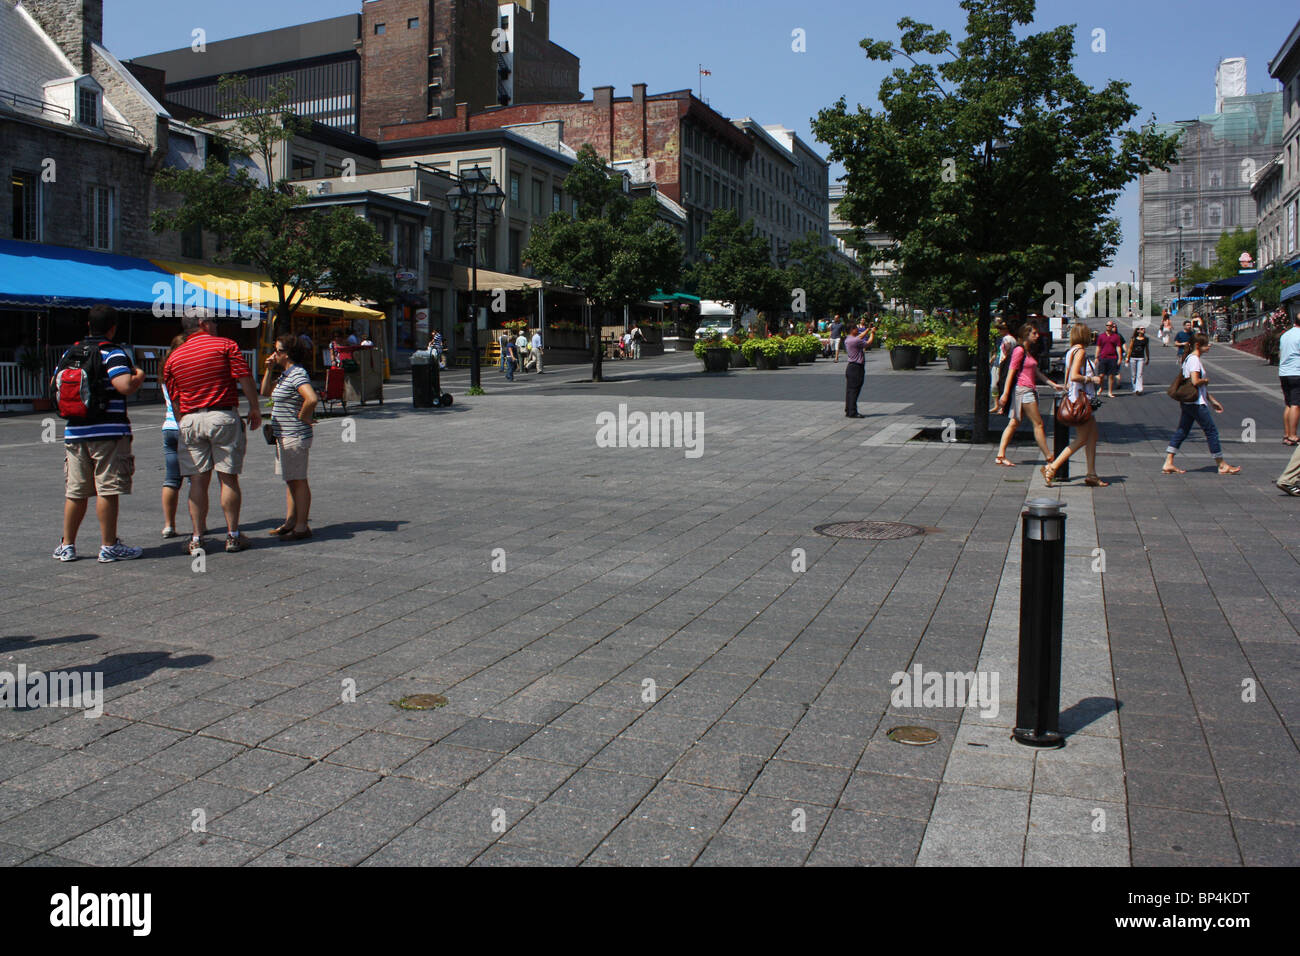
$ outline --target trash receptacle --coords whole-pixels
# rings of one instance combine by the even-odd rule
[[[439,404],[438,367],[430,351],[416,351],[411,357],[413,407],[418,408],[431,408]]]

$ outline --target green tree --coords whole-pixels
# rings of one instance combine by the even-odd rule
[[[734,307],[738,322],[751,308],[774,309],[789,306],[791,287],[786,276],[771,264],[771,251],[768,241],[755,232],[752,220],[741,222],[735,212],[729,209],[719,209],[713,213],[711,220],[698,245],[699,258],[690,271],[691,282],[700,297],[728,303]]]
[[[1175,156],[1176,137],[1125,128],[1138,112],[1121,81],[1093,91],[1071,68],[1076,31],[1069,25],[1034,34],[1020,29],[1034,22],[1034,0],[961,0],[967,16],[964,38],[953,48],[950,34],[906,17],[898,22],[900,42],[861,40],[868,59],[888,62],[900,55],[911,62],[911,69],[896,68],[880,83],[878,112],[862,108],[851,114],[843,98],[812,121],[815,136],[831,146],[831,159],[843,162],[848,175],[840,215],[858,227],[870,223],[897,240],[896,260],[905,276],[919,283],[946,285],[953,304],[966,299],[978,303],[978,352],[974,398],[975,441],[988,441],[988,338],[994,300],[1005,295],[1021,299],[1052,282],[1065,284],[1068,275],[1089,276],[1112,259],[1119,240],[1119,224],[1110,214],[1123,186],[1151,168],[1167,168]],[[917,57],[944,58],[935,64]]]
[[[600,329],[607,313],[613,308],[649,298],[658,290],[675,288],[681,275],[682,250],[680,241],[670,228],[658,220],[656,202],[651,198],[633,200],[623,191],[621,176],[611,176],[604,159],[588,144],[580,150],[578,160],[563,183],[563,191],[578,202],[577,218],[558,211],[534,228],[523,258],[542,279],[578,290],[595,307],[598,317],[593,335],[592,381],[603,381]]]
[[[343,301],[364,298],[380,301],[392,295],[392,280],[382,269],[390,260],[391,248],[366,220],[343,208],[326,211],[304,208],[310,196],[286,180],[271,181],[278,147],[302,130],[302,122],[288,110],[289,85],[278,84],[265,101],[248,96],[244,77],[226,76],[219,81],[219,97],[225,109],[237,117],[227,125],[207,125],[216,142],[203,170],[167,168],[154,175],[158,188],[181,195],[179,206],[154,211],[151,228],[156,232],[200,228],[217,234],[222,242],[215,261],[246,263],[268,277],[277,294],[270,334],[276,335],[289,330],[294,312],[310,295]],[[246,165],[230,162],[235,157],[255,159],[267,173],[265,186],[252,176]]]
[[[1182,274],[1184,290],[1196,284],[1235,275],[1240,271],[1239,257],[1244,251],[1255,257],[1257,242],[1257,231],[1253,229],[1248,232],[1238,226],[1232,233],[1222,232],[1217,242],[1214,262],[1209,266],[1203,266],[1198,263],[1191,263]]]

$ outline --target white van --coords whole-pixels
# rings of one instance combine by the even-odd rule
[[[734,307],[728,303],[711,300],[701,300],[699,324],[694,335],[697,341],[709,338],[716,334],[725,337],[731,336],[741,328],[749,328],[757,315],[756,311],[750,310],[746,313],[742,321],[737,322]]]

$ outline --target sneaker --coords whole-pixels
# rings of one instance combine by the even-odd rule
[[[1275,483],[1279,489],[1292,496],[1300,497],[1300,486],[1292,484],[1287,484],[1279,481]],[[63,559],[67,561],[71,559]]]
[[[98,556],[99,563],[110,563],[121,560],[129,560],[139,558],[143,552],[143,548],[126,546],[118,539],[113,546],[101,546]]]
[[[60,544],[54,551],[52,557],[63,562],[69,562],[77,560],[77,556],[74,545],[63,544],[62,540]]]
[[[165,539],[173,538],[179,536],[175,529],[173,526],[167,526],[162,529],[161,533],[161,537]]]
[[[191,555],[200,550],[205,549],[202,540],[203,539],[195,540],[192,536],[187,544],[187,554]]]
[[[228,535],[225,544],[225,551],[228,553],[237,553],[249,548],[250,546],[246,537],[242,535],[236,536],[232,536]]]

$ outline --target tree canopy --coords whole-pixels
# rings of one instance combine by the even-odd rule
[[[868,59],[887,62],[903,56],[912,66],[895,68],[880,82],[880,111],[863,108],[850,112],[843,97],[812,120],[815,136],[831,146],[831,159],[844,163],[846,188],[839,215],[857,227],[871,223],[896,240],[887,253],[916,284],[943,282],[957,299],[967,296],[980,304],[974,440],[988,438],[988,337],[993,300],[1004,295],[1023,300],[1048,282],[1090,276],[1113,258],[1121,233],[1111,213],[1124,185],[1153,168],[1167,168],[1176,154],[1176,137],[1126,127],[1138,112],[1119,80],[1094,91],[1073,72],[1074,27],[1066,25],[1035,34],[1022,30],[1034,20],[1034,0],[962,0],[967,15],[965,36],[955,46],[949,33],[906,17],[898,21],[900,41],[861,40]]]
[[[248,96],[243,77],[229,76],[220,79],[219,96],[237,118],[224,127],[208,124],[216,143],[203,170],[166,168],[154,175],[158,188],[181,194],[180,206],[156,210],[151,223],[154,232],[200,228],[216,234],[222,244],[213,257],[215,261],[242,263],[266,275],[277,292],[273,333],[286,331],[297,308],[310,295],[344,301],[363,298],[379,301],[392,295],[391,276],[385,273],[392,249],[365,219],[346,209],[321,210],[304,208],[310,196],[284,179],[274,180],[272,172],[277,147],[301,131],[301,122],[287,108],[289,86],[277,85],[265,101]],[[233,157],[255,158],[267,172],[265,185],[252,176],[246,165],[231,163]]]
[[[612,308],[647,299],[659,290],[674,290],[681,274],[682,252],[680,240],[667,225],[658,220],[656,202],[653,198],[632,199],[623,189],[621,175],[611,175],[606,163],[589,143],[581,148],[577,162],[563,183],[563,191],[579,203],[576,218],[562,212],[553,212],[546,221],[534,227],[523,258],[543,280],[571,287],[585,296],[595,307],[598,314],[593,336],[592,381],[602,381],[600,329],[605,313]]]
[[[719,209],[713,213],[711,220],[698,245],[699,258],[691,269],[690,279],[694,289],[703,298],[729,303],[735,308],[738,321],[750,309],[776,309],[789,304],[790,294],[786,278],[771,264],[771,248],[767,240],[756,232],[752,220],[741,222],[735,212],[729,209]]]

